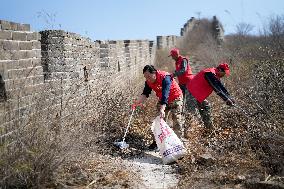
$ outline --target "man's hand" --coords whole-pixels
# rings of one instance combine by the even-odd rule
[[[137,102],[134,102],[131,106],[132,111],[133,110],[138,109],[143,107],[143,104],[136,101]]]
[[[163,119],[165,116],[165,112],[166,104],[164,104],[160,106],[160,115]]]
[[[143,103],[146,99],[147,97],[145,95],[141,95],[138,99],[139,100],[134,100],[132,106],[131,104],[131,108],[135,110],[135,109],[139,107],[143,107]]]

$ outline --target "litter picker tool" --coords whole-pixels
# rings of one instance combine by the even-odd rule
[[[247,118],[251,119],[250,114],[248,114],[246,110],[245,110],[239,106],[235,104],[232,106],[234,107],[242,112]]]
[[[130,125],[135,109],[136,108],[132,108],[132,110],[130,118],[128,122],[128,124],[123,137],[123,140],[119,142],[114,142],[114,145],[120,148],[121,149],[125,149],[129,147],[129,144],[126,143],[125,140],[126,135],[128,132]]]

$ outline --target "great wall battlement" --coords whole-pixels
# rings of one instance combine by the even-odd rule
[[[157,36],[157,49],[168,49],[177,46],[183,41],[187,34],[191,34],[189,33],[196,27],[198,27],[199,20],[193,17],[191,17],[183,26],[180,30],[180,36],[173,35],[163,36]],[[216,16],[213,16],[211,23],[214,37],[219,43],[222,43],[224,40],[224,29],[222,25],[219,21]]]

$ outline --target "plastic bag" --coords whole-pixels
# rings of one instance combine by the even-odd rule
[[[174,132],[164,120],[159,116],[157,116],[153,121],[151,129],[155,137],[156,142],[159,149],[160,155],[162,156],[162,160],[164,164],[168,164],[176,161],[182,157],[186,154],[186,149],[181,141]]]

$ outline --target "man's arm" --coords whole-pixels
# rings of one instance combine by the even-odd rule
[[[170,89],[172,81],[172,79],[170,75],[169,75],[165,76],[165,77],[162,82],[162,96],[160,104],[161,104],[160,109],[160,115],[161,117],[165,117],[165,110],[166,106],[168,103],[168,98],[170,93]]]
[[[168,75],[163,79],[162,84],[162,95],[161,102],[160,102],[163,106],[164,104],[167,105],[168,103],[168,98],[170,93],[170,89],[172,81],[171,77],[169,76],[171,75]]]
[[[134,103],[132,106],[134,107],[132,108],[136,108],[136,106],[142,103],[144,103],[144,101],[148,98],[151,93],[152,90],[147,83],[148,82],[145,82],[145,86],[144,87],[143,92],[139,97]]]
[[[213,89],[217,94],[218,95],[225,101],[228,101],[226,100],[231,99],[230,95],[226,89],[217,77],[211,72],[206,72],[205,74],[205,78]]]
[[[148,98],[151,93],[152,90],[149,86],[145,80],[145,84],[142,95],[144,95]]]
[[[179,76],[185,73],[186,69],[187,69],[188,63],[186,59],[184,58],[181,65],[181,69],[179,71],[175,71],[173,74],[173,77]]]

